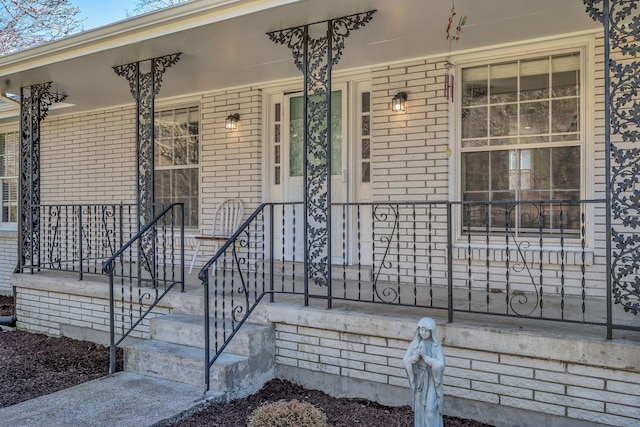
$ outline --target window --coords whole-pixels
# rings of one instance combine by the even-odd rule
[[[2,205],[0,220],[0,226],[10,224],[17,224],[18,208],[18,164],[19,132],[11,132],[9,133],[0,133],[0,180],[2,195],[1,201]]]
[[[275,112],[273,133],[274,139],[273,138],[274,146],[274,185],[281,185],[282,153],[282,124],[281,103],[276,103],[274,107]]]
[[[360,117],[361,121],[360,126],[360,138],[361,145],[360,149],[361,169],[361,182],[366,183],[371,182],[371,146],[370,142],[371,128],[371,101],[370,92],[366,91],[361,93],[361,106]]]
[[[505,217],[510,221],[509,226],[520,230],[545,228],[550,230],[561,228],[576,229],[579,225],[580,205],[563,205],[561,216],[559,204],[526,203],[545,200],[577,200],[581,199],[583,177],[581,154],[583,143],[583,134],[580,128],[583,102],[581,98],[581,57],[579,51],[463,68],[462,74],[461,137],[461,184],[462,200],[469,202],[480,201],[515,201],[524,203],[519,205],[480,205],[468,208],[463,213],[463,223],[472,227],[485,227],[487,217],[491,227],[505,227]]]
[[[185,213],[185,227],[198,227],[199,195],[199,124],[200,118],[199,107],[192,107],[161,111],[155,113],[155,180],[154,184],[156,204],[164,205],[176,202],[184,203]]]
[[[290,144],[289,165],[289,177],[301,177],[303,174],[303,163],[304,115],[304,96],[294,96],[289,99],[290,116],[289,131]],[[343,173],[342,162],[342,91],[332,91],[331,102],[331,159],[332,175],[340,175]],[[312,102],[319,102],[316,96],[310,96]],[[309,162],[317,161],[310,157]]]

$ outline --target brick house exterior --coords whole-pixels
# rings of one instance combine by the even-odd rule
[[[586,24],[572,30],[534,33],[528,38],[498,42],[488,36],[481,46],[465,48],[463,43],[452,53],[442,49],[367,63],[353,63],[334,72],[335,87],[346,92],[341,105],[347,118],[344,134],[352,146],[345,160],[348,201],[387,203],[461,200],[463,175],[462,94],[450,101],[443,90],[446,61],[455,62],[456,89],[463,87],[463,71],[475,67],[578,53],[580,133],[580,199],[602,199],[605,185],[604,118],[604,39],[601,26]],[[635,425],[640,415],[637,408],[638,342],[634,339],[603,340],[581,325],[576,332],[533,331],[519,323],[478,326],[471,317],[460,323],[439,322],[438,329],[448,361],[445,376],[446,412],[500,425],[531,421],[528,425]],[[190,259],[196,243],[194,236],[209,229],[216,206],[229,197],[243,199],[246,218],[263,202],[288,201],[285,170],[294,167],[284,161],[283,146],[273,130],[289,131],[279,115],[281,110],[292,106],[303,80],[291,72],[276,79],[270,70],[265,78],[257,69],[237,80],[191,91],[176,88],[192,75],[194,81],[208,78],[207,70],[176,68],[166,74],[167,97],[160,91],[155,108],[156,114],[197,106],[199,134],[197,169],[197,226],[185,230],[186,258]],[[404,312],[334,310],[263,304],[253,316],[274,328],[276,375],[341,396],[364,397],[398,406],[410,401],[402,355],[413,335],[414,321],[425,313],[417,309]],[[119,97],[113,104],[55,110],[43,123],[41,135],[41,191],[43,204],[132,203],[136,198],[136,116],[130,98]],[[0,229],[0,294],[17,294],[19,327],[29,331],[104,341],[109,327],[108,290],[96,280],[72,282],[13,273],[17,263],[17,232]],[[594,205],[586,208],[584,248],[576,241],[564,248],[524,250],[525,259],[543,260],[545,280],[552,297],[577,296],[606,297],[604,206]],[[504,259],[504,249],[468,242],[457,222],[455,234],[452,275],[457,282],[474,282],[474,290],[483,289],[491,277],[492,286],[522,291],[530,284],[525,273],[505,278],[504,267],[479,268]],[[172,47],[193,40],[177,34],[188,26],[180,14],[199,17],[217,11],[217,2],[210,0],[183,5],[139,20],[173,20],[162,36]],[[245,12],[234,12],[234,19],[244,15],[272,18],[278,8],[293,22],[298,10],[314,11],[310,1],[294,1],[289,12],[285,2],[244,2]],[[187,304],[171,296],[158,306],[154,316],[185,311]],[[0,61],[0,74],[33,81],[29,65],[15,71],[9,60]],[[370,149],[365,157],[360,146],[360,116],[370,114]],[[406,112],[398,115],[389,108],[391,98],[400,91],[408,93]],[[426,263],[411,267],[408,258],[397,264],[421,279],[428,276]],[[195,38],[201,28],[227,28],[223,17],[189,27]],[[231,132],[224,128],[225,118],[232,113],[240,114],[239,130]],[[363,2],[381,9],[379,19],[389,19],[390,7],[379,1]],[[415,249],[428,253],[427,238],[417,232]],[[149,339],[150,321],[145,320],[134,336]],[[358,110],[358,97],[367,92],[371,111]],[[16,115],[3,119],[3,129],[17,131]],[[112,90],[127,93],[126,81],[113,79]],[[369,179],[355,184],[362,175],[363,162],[371,169]],[[433,244],[446,244],[446,223]],[[122,46],[135,45],[138,27]],[[74,86],[66,81],[64,87],[72,103]],[[562,278],[562,287],[548,284],[548,277]],[[417,7],[417,1],[403,0],[402,7]],[[363,30],[375,33],[375,19]],[[576,8],[566,0],[558,9]],[[48,65],[55,72],[56,59]],[[261,34],[278,24],[270,23]],[[99,40],[85,42],[97,47]],[[417,215],[426,224],[426,214]]]

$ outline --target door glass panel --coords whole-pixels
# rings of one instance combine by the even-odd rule
[[[291,97],[289,102],[290,110],[289,139],[289,176],[294,177],[303,175],[303,152],[304,124],[304,96]],[[333,91],[331,99],[331,134],[332,150],[331,155],[332,175],[342,175],[342,91]],[[311,97],[312,100],[318,100],[318,97]]]

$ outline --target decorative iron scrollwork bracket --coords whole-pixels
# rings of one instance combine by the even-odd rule
[[[610,58],[611,52],[616,52],[616,59],[609,59],[609,81],[605,81],[605,87],[609,89],[609,102],[607,106],[612,133],[617,135],[616,142],[610,142],[611,166],[608,172],[609,180],[609,192],[612,224],[610,229],[613,248],[611,255],[611,291],[615,302],[622,305],[625,311],[635,314],[640,313],[640,230],[640,148],[636,144],[640,138],[640,100],[638,96],[640,85],[640,62],[637,58],[640,53],[640,14],[638,10],[638,0],[583,0],[591,17],[604,24],[610,31],[605,31],[605,56]]]
[[[317,23],[266,33],[273,42],[287,46],[292,52],[295,65],[303,73],[304,83],[303,177],[304,181],[305,237],[305,262],[308,273],[305,280],[310,276],[317,285],[326,286],[330,283],[331,243],[331,182],[331,110],[331,77],[332,67],[337,64],[342,56],[345,40],[351,33],[370,22],[376,10],[365,12]],[[309,32],[310,26],[326,24],[326,33],[320,37],[312,37]]]
[[[20,95],[20,187],[19,252],[19,264],[20,272],[29,260],[31,268],[37,268],[40,264],[40,215],[39,211],[40,199],[40,158],[41,122],[47,117],[50,105],[66,100],[66,95],[50,92],[52,81],[21,88]]]

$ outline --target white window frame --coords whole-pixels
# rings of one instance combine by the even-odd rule
[[[484,50],[457,56],[451,60],[455,63],[456,88],[455,101],[450,106],[450,113],[454,119],[450,122],[451,146],[454,155],[452,173],[450,177],[450,195],[452,200],[462,200],[463,173],[462,168],[462,103],[461,78],[463,69],[476,66],[558,55],[574,52],[580,52],[580,137],[582,142],[580,146],[581,158],[580,199],[594,199],[593,174],[586,173],[594,167],[593,150],[594,119],[593,112],[595,103],[593,89],[595,85],[594,61],[595,55],[595,36],[591,34],[582,35],[566,36],[552,40],[514,44],[507,46],[497,46],[490,50]],[[593,247],[594,241],[594,206],[589,204],[585,208],[587,232],[587,246]],[[456,241],[466,244],[467,235],[463,233],[462,220],[462,210],[460,206],[455,211],[454,224]],[[537,148],[532,145],[525,148]],[[604,197],[604,193],[597,196]]]
[[[284,153],[285,141],[288,136],[288,114],[287,95],[304,91],[299,78],[273,82],[262,87],[263,93],[263,132],[262,145],[263,151],[262,162],[263,172],[262,176],[265,183],[262,190],[262,197],[264,201],[285,200],[284,183],[289,173],[288,154]],[[345,144],[350,144],[351,140],[360,138],[359,129],[360,115],[356,109],[360,107],[358,99],[363,91],[371,92],[371,117],[375,108],[371,85],[372,77],[369,72],[360,69],[339,72],[334,74],[332,84],[332,90],[344,90],[346,94],[346,102],[343,106],[343,123],[347,123],[347,127],[342,131],[346,133]],[[370,170],[371,182],[367,183],[361,183],[361,157],[359,153],[352,155],[348,154],[343,169],[348,176],[349,185],[347,189],[349,201],[371,201],[371,184],[374,179],[374,165],[373,156],[374,146],[373,126],[371,122],[370,149]],[[275,184],[274,144],[275,120],[275,103],[281,103],[281,119],[280,123],[281,139],[280,143],[281,157],[280,169],[281,177],[280,184]],[[358,146],[362,143],[358,140]]]
[[[157,179],[156,175],[157,171],[167,170],[194,169],[198,172],[196,180],[198,185],[197,203],[196,214],[197,216],[194,224],[185,225],[185,229],[190,230],[197,230],[200,228],[202,205],[202,182],[201,178],[202,158],[202,106],[199,100],[191,102],[186,99],[183,103],[175,104],[161,103],[155,107],[154,114],[160,114],[171,111],[174,115],[177,110],[194,108],[198,108],[198,161],[197,165],[178,165],[160,166],[154,158],[154,180]],[[154,146],[154,156],[158,155],[156,154]],[[156,200],[159,194],[155,194]],[[174,198],[171,202],[176,202]],[[159,137],[157,134],[155,138]],[[187,212],[185,206],[185,213]],[[155,181],[153,185],[155,186]]]
[[[15,201],[16,211],[16,222],[6,221],[1,212],[0,213],[0,230],[7,231],[12,231],[17,230],[19,218],[19,214],[20,192],[19,186],[20,166],[20,154],[21,144],[19,130],[14,126],[10,127],[0,128],[0,133],[4,136],[11,134],[15,134],[17,139],[16,142],[16,162],[15,166],[16,176],[0,176],[0,185],[4,185],[4,180],[16,179],[16,185],[17,197]],[[4,211],[4,200],[1,200],[2,208]]]

